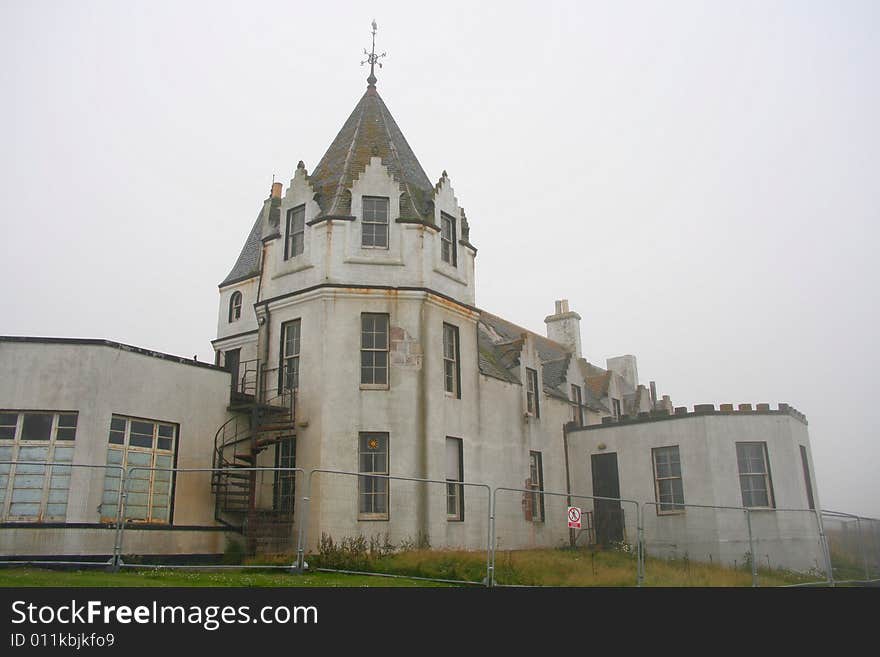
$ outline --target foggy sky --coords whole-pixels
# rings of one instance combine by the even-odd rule
[[[390,2],[373,3],[96,1],[54,2],[0,0],[0,215],[4,234],[0,273],[5,304],[0,334],[104,338],[211,362],[218,312],[217,285],[230,270],[275,176],[287,185],[300,158],[311,172],[366,88],[367,70],[359,65],[374,16],[379,24],[377,48],[389,52],[377,74],[379,91],[432,181],[447,169],[477,246],[476,305],[542,334],[555,299],[566,298],[581,316],[585,357],[602,366],[610,355],[636,354],[642,383],[652,380],[677,404],[787,402],[807,415],[822,507],[880,517],[876,407],[878,266],[874,254],[878,236],[880,4],[873,2]]]

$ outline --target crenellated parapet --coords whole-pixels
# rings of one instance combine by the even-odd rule
[[[661,421],[700,416],[719,416],[736,415],[740,416],[759,415],[786,415],[794,418],[805,425],[809,424],[805,415],[787,403],[779,403],[774,410],[769,403],[743,403],[739,404],[723,403],[716,408],[715,404],[710,403],[694,404],[692,410],[685,406],[677,407],[671,412],[667,409],[662,409],[646,412],[640,412],[636,415],[622,415],[618,418],[612,417],[602,417],[602,423],[583,427],[584,430],[599,429],[614,425]]]

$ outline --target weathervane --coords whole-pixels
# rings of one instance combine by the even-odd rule
[[[377,79],[374,74],[374,68],[377,63],[381,69],[382,65],[379,59],[386,56],[385,51],[380,55],[375,55],[375,37],[377,29],[377,24],[374,18],[372,22],[372,51],[368,52],[364,48],[364,54],[367,55],[367,59],[361,62],[362,67],[365,63],[370,63],[371,68],[369,77],[367,79],[369,85],[374,86],[377,81]]]

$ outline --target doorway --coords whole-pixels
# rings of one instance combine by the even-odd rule
[[[596,536],[596,542],[601,546],[607,546],[624,541],[624,523],[623,512],[619,500],[594,500],[594,521]],[[620,498],[617,453],[591,454],[592,484],[593,495],[597,497]]]

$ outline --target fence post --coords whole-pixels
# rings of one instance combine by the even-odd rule
[[[490,513],[490,537],[491,563],[489,575],[489,587],[495,587],[495,580],[496,550],[496,521],[497,505],[496,501],[497,491],[497,487],[491,490]]]
[[[297,552],[296,565],[290,570],[300,574],[304,572],[304,551],[306,536],[306,525],[308,521],[308,513],[310,502],[313,470],[311,470],[308,475],[306,482],[306,489],[305,494],[302,499],[302,508],[300,514],[300,522],[298,534]]]
[[[120,465],[120,483],[117,498],[117,511],[116,524],[114,534],[114,540],[113,553],[110,568],[110,572],[119,572],[121,564],[121,554],[124,526],[124,508],[127,497],[126,489],[127,477],[127,472],[125,468]]]
[[[490,588],[494,586],[494,522],[495,518],[494,509],[494,500],[493,489],[487,485],[488,526],[487,547],[487,567],[486,586]]]
[[[644,545],[645,539],[645,513],[640,504],[636,501],[636,557],[638,570],[636,576],[636,586],[642,587],[645,583],[645,549]]]
[[[747,507],[745,510],[746,514],[748,534],[749,538],[749,548],[752,576],[752,587],[758,587],[757,561],[754,543],[751,522],[751,512]]]
[[[865,579],[866,581],[870,579],[867,556],[861,526],[861,518],[857,516],[856,518],[857,526],[857,532],[859,545],[865,571]]]
[[[822,550],[825,563],[828,586],[835,587],[834,581],[833,570],[830,554],[830,549],[828,544],[827,537],[824,531],[824,526],[819,509],[815,510],[817,520],[817,524],[820,540],[820,545]]]

